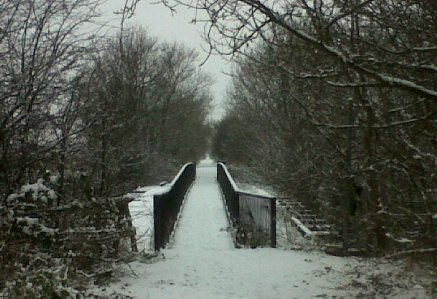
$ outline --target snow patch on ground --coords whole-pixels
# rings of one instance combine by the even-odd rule
[[[345,263],[343,259],[315,252],[311,253],[294,251],[288,251],[266,248],[250,250],[238,250],[238,249],[198,251],[192,254],[183,254],[177,251],[167,250],[163,252],[165,258],[151,264],[136,262],[129,264],[136,275],[125,276],[118,282],[105,289],[109,293],[118,292],[136,298],[212,298],[216,299],[258,298],[262,299],[269,298],[275,299],[286,298],[323,298],[335,296],[347,296],[348,291],[335,288],[343,281]]]

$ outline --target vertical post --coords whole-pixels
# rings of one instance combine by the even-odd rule
[[[161,217],[159,209],[159,205],[158,201],[159,201],[156,196],[154,196],[153,203],[154,226],[154,245],[155,251],[158,251],[160,248],[160,237],[161,233],[160,226],[160,217]]]
[[[272,248],[276,248],[277,244],[276,239],[276,198],[272,198],[271,201],[271,246]]]
[[[244,243],[244,240],[242,238],[242,230],[240,224],[240,194],[234,190],[229,180],[229,178],[227,178],[230,188],[231,203],[233,212],[234,216],[233,214],[234,220],[233,218],[234,226],[235,226],[237,230],[236,239],[237,244],[239,247],[241,243]]]
[[[239,225],[240,221],[240,194],[234,190],[232,189],[235,195],[234,198],[235,216],[236,225]]]

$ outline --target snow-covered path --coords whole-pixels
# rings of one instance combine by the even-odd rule
[[[300,252],[269,248],[249,249],[235,249],[230,235],[227,230],[228,224],[222,199],[216,180],[216,166],[210,159],[198,164],[196,180],[185,201],[173,242],[163,252],[165,258],[158,259],[151,263],[132,262],[130,265],[137,276],[126,276],[105,290],[109,293],[113,291],[139,298],[163,299],[179,298],[225,299],[240,298],[276,298],[309,298],[341,295],[341,291],[334,288],[342,281],[343,259],[319,253]]]
[[[226,230],[228,224],[223,203],[218,185],[216,181],[216,166],[208,160],[204,160],[196,169],[196,180],[191,189],[188,195],[183,208],[181,217],[175,234],[175,238],[173,246],[173,252],[177,252],[181,255],[197,255],[201,256],[200,252],[209,251],[217,251],[230,250],[233,246],[232,239]]]

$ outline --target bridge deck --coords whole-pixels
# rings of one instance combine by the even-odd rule
[[[176,230],[174,243],[171,247],[176,251],[192,254],[196,251],[213,250],[221,250],[233,248],[233,243],[231,237],[227,231],[228,223],[219,187],[216,181],[216,166],[212,161],[206,160],[197,167],[197,174],[195,183],[189,193],[182,209],[182,213],[180,221]]]

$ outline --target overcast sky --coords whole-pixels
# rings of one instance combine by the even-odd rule
[[[165,40],[170,42],[175,41],[182,43],[186,46],[197,49],[199,56],[199,63],[207,57],[207,53],[202,49],[207,49],[206,43],[202,40],[203,26],[201,23],[193,24],[191,22],[195,15],[195,11],[186,9],[181,7],[177,9],[177,13],[172,15],[169,9],[164,7],[163,5],[151,4],[152,0],[141,0],[137,7],[135,15],[128,23],[130,25],[139,25],[147,29],[151,35],[159,38],[160,41]],[[215,83],[212,87],[212,91],[214,98],[214,107],[211,113],[212,118],[217,119],[223,114],[223,101],[226,91],[226,87],[230,80],[230,78],[222,73],[229,70],[230,66],[224,59],[218,56],[211,56],[208,60],[202,67],[203,70],[209,73],[213,76]],[[103,7],[103,15],[106,20],[117,18],[113,12],[122,8],[124,0],[108,0]],[[119,25],[115,20],[113,25]]]

